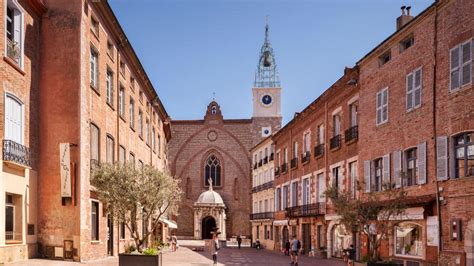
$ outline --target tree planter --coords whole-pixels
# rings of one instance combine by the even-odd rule
[[[133,266],[137,265],[144,266],[161,266],[162,264],[162,255],[161,253],[157,255],[147,255],[123,254],[119,254],[119,266]]]

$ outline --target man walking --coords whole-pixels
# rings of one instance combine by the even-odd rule
[[[238,249],[242,248],[241,247],[241,245],[242,239],[240,233],[237,237]]]
[[[215,233],[214,233],[211,241],[210,248],[210,249],[212,256],[214,264],[217,264],[217,258],[218,250],[220,249],[219,246],[218,237],[217,237],[219,233],[217,232]]]
[[[300,248],[301,250],[301,245],[300,241],[296,239],[296,236],[293,236],[293,239],[291,243],[291,261],[291,265],[293,265],[297,266],[298,264],[298,255]]]
[[[351,244],[349,249],[347,250],[348,254],[348,266],[354,266],[355,257],[356,253],[354,246],[354,245]]]

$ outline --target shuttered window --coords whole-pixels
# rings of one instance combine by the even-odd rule
[[[372,183],[371,176],[371,162],[370,160],[366,160],[365,162],[364,160],[364,178],[365,192],[371,192]]]
[[[119,151],[119,162],[123,164],[124,162],[125,164],[126,158],[125,159],[126,155],[125,147],[124,147],[121,145],[120,144]]]
[[[373,181],[374,179],[373,186],[373,191],[381,191],[382,189],[383,168],[383,162],[382,158],[381,158],[374,160],[374,176]]]
[[[134,153],[130,152],[129,157],[129,163],[131,164],[134,169],[135,167],[135,157]]]
[[[418,144],[417,151],[417,156],[418,160],[417,162],[418,172],[418,176],[417,183],[420,184],[426,184],[427,182],[427,174],[426,151],[426,142],[425,142]]]
[[[91,124],[91,138],[90,142],[91,142],[90,146],[91,156],[91,160],[96,160],[98,163],[100,160],[100,152],[99,154],[100,148],[100,140],[99,142],[100,136],[100,131],[98,127],[94,124]]]
[[[135,103],[133,98],[130,98],[129,111],[130,126],[133,130],[135,126],[134,107],[134,103]]]
[[[307,153],[305,152],[310,152],[311,148],[310,141],[310,133],[308,132],[307,131],[304,135],[304,152]]]
[[[446,136],[438,136],[437,139],[436,147],[437,153],[437,170],[436,168],[437,175],[437,179],[442,181],[443,180],[447,180],[448,176],[448,140]]]
[[[317,175],[318,181],[318,202],[320,203],[324,203],[326,200],[325,192],[326,190],[325,178],[323,173],[321,173]]]
[[[404,178],[402,183],[404,188],[405,187],[415,185],[416,185],[416,181],[418,177],[418,167],[417,152],[417,148],[413,148],[408,150],[405,152],[405,157],[406,161],[404,165],[406,165],[405,174]]]
[[[333,116],[333,136],[337,136],[340,135],[341,124],[340,115],[338,114],[334,115]]]
[[[474,176],[474,132],[468,132],[455,137],[454,141],[455,159],[455,178],[465,177],[470,176]]]
[[[6,16],[5,23],[7,47],[6,48],[6,55],[15,62],[21,69],[23,66],[23,49],[24,45],[23,42],[23,17],[24,17],[22,9],[15,1],[5,1],[7,6],[6,9]]]
[[[114,155],[114,140],[111,136],[107,135],[106,142],[106,162],[109,163],[114,163],[115,160]]]
[[[99,239],[99,202],[95,201],[92,201],[91,204],[91,240],[96,241],[100,240]]]
[[[422,69],[420,68],[416,70],[407,75],[406,80],[406,105],[407,111],[409,111],[420,106],[421,106],[422,84]]]
[[[459,88],[472,82],[472,40],[470,40],[456,46],[450,50],[450,90],[455,90]]]
[[[93,48],[91,46],[90,53],[90,84],[94,89],[98,90],[98,55],[97,51]]]
[[[120,87],[119,94],[119,114],[123,119],[125,115],[125,95],[124,88],[122,87]]]
[[[355,199],[356,198],[357,184],[357,161],[349,163],[350,184],[350,187],[351,197]]]
[[[106,77],[106,99],[107,103],[111,106],[114,106],[113,101],[114,96],[113,79],[113,72],[109,70],[107,70]]]
[[[376,125],[379,125],[384,123],[388,121],[388,88],[384,88],[377,93],[376,98]]]
[[[394,171],[393,172],[394,174],[393,181],[395,188],[400,188],[402,184],[402,177],[401,173],[402,169],[402,152],[400,151],[394,151],[393,154],[392,159],[393,157],[393,167]]]
[[[23,104],[17,98],[10,94],[6,94],[5,101],[5,139],[13,141],[20,144],[23,144],[23,130],[24,132]]]
[[[324,124],[320,124],[322,125],[319,125],[317,129],[318,135],[318,143],[316,144],[323,144],[324,142]]]

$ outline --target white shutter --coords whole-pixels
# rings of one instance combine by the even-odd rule
[[[382,185],[382,189],[386,188],[386,186],[390,184],[390,154],[387,154],[383,156],[383,166]]]
[[[417,184],[426,184],[427,180],[426,153],[426,141],[422,143],[418,144],[417,151],[418,173],[418,177]]]
[[[400,188],[401,186],[401,172],[400,174],[401,168],[401,159],[402,161],[401,155],[401,151],[394,151],[393,154],[393,159],[394,177],[394,182],[395,188]]]
[[[364,176],[365,188],[365,192],[370,192],[371,190],[371,162],[370,160],[366,160],[365,162],[364,160]]]
[[[5,105],[5,139],[13,141],[23,145],[23,112],[21,103],[11,96],[7,95]]]
[[[413,86],[413,73],[410,73],[406,78],[407,93],[406,102],[407,107],[406,105],[407,110],[408,110],[412,109],[414,105],[413,100],[413,93],[414,95]]]
[[[446,136],[439,136],[441,137],[437,137],[437,142],[436,146],[437,154],[437,170],[436,168],[437,175],[437,179],[440,180],[447,180],[448,178],[448,140]]]

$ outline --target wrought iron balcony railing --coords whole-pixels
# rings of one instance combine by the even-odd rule
[[[258,168],[258,164],[256,161],[253,167],[254,170]]]
[[[324,155],[324,144],[319,144],[314,147],[314,157],[316,157],[316,158],[321,156]]]
[[[256,213],[250,214],[250,220],[269,219],[273,219],[274,217],[274,213],[272,212],[263,212],[261,213]]]
[[[281,166],[281,173],[286,173],[288,169],[288,164],[287,163],[283,163]]]
[[[3,160],[13,162],[22,165],[30,167],[31,165],[31,153],[29,148],[14,141],[4,139],[3,142]]]
[[[357,125],[350,128],[345,131],[345,140],[346,144],[348,142],[354,141],[358,139],[358,127]]]
[[[337,135],[330,139],[330,148],[331,150],[340,148],[341,146],[341,135],[339,135],[341,134]]]
[[[20,57],[21,53],[20,46],[18,43],[7,38],[7,56],[15,62],[18,63],[20,62]]]
[[[271,152],[269,161],[273,161],[274,159],[274,153],[272,153]]]
[[[292,159],[290,163],[290,167],[292,168],[296,168],[298,164],[298,158],[296,157]]]
[[[21,242],[22,240],[22,233],[15,232],[11,231],[5,231],[5,241],[6,243],[10,243],[15,242],[13,243]]]
[[[301,160],[302,164],[304,164],[310,161],[310,151],[306,151],[306,152],[302,154]]]
[[[268,189],[273,187],[274,181],[270,181],[265,183],[252,188],[252,193],[254,193]]]
[[[277,176],[281,175],[280,174],[280,167],[277,166],[274,171],[274,175]]]
[[[286,217],[298,217],[313,216],[324,215],[325,213],[325,204],[323,203],[313,203],[311,204],[301,205],[299,206],[289,207],[285,209],[286,213]]]
[[[268,157],[264,157],[263,160],[263,164],[267,164],[268,162]]]
[[[258,167],[261,167],[263,164],[263,160],[261,159],[258,163]]]

